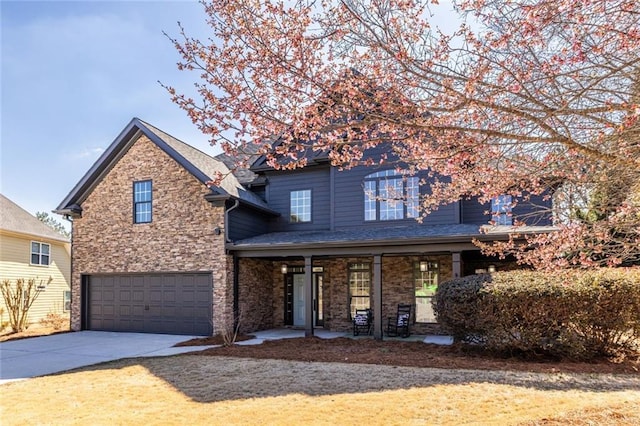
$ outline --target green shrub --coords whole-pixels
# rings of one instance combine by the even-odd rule
[[[480,289],[491,277],[487,275],[472,275],[447,281],[440,284],[433,299],[433,305],[437,320],[457,341],[480,343],[484,334],[484,328],[480,316]]]
[[[640,335],[640,269],[619,269],[580,271],[575,270],[550,273],[535,271],[515,271],[485,275],[478,275],[456,279],[441,284],[434,299],[434,307],[439,323],[458,340],[478,343],[493,351],[532,354],[545,354],[575,359],[590,359],[603,356],[615,356],[638,350]]]

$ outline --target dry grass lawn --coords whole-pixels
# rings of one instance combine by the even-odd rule
[[[0,385],[0,421],[4,426],[32,424],[77,424],[88,425],[141,424],[147,425],[254,424],[297,425],[306,424],[362,424],[373,425],[476,424],[491,425],[528,424],[537,425],[640,424],[640,375],[518,372],[510,371],[453,370],[382,365],[352,364],[211,356],[180,355],[171,357],[122,360],[60,374]]]

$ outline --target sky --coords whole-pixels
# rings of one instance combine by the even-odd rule
[[[206,16],[200,4],[194,1],[0,1],[0,50],[1,54],[0,89],[0,192],[32,214],[38,211],[52,212],[133,117],[140,118],[212,155],[220,151],[211,147],[184,112],[171,102],[170,97],[158,81],[186,91],[191,89],[197,76],[177,70],[178,54],[163,32],[179,37],[178,20],[184,25],[190,35],[207,37]]]
[[[32,214],[54,210],[132,118],[137,117],[212,155],[219,153],[219,148],[211,146],[183,111],[173,104],[167,92],[157,81],[173,86],[180,92],[189,92],[197,78],[196,74],[178,70],[176,64],[181,58],[163,31],[174,37],[179,37],[178,20],[182,23],[189,35],[202,39],[210,36],[202,4],[189,0],[121,1],[60,1],[0,0],[0,192]]]

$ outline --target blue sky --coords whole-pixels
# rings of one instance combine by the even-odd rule
[[[0,192],[34,215],[37,210],[49,212],[56,207],[133,117],[138,117],[210,154],[218,154],[219,148],[213,148],[182,111],[173,104],[158,80],[183,92],[190,92],[198,75],[177,70],[176,63],[180,58],[163,31],[174,37],[179,37],[178,21],[182,22],[189,35],[201,38],[210,36],[203,9],[199,3],[190,0],[120,1],[14,1],[0,0],[0,41],[1,45],[0,98]]]
[[[54,209],[131,119],[138,117],[209,153],[217,153],[182,111],[173,104],[158,80],[189,92],[196,76],[177,70],[178,53],[162,32],[178,37],[178,21],[182,22],[190,34],[207,37],[205,15],[200,4],[193,1],[110,1],[106,2],[34,1],[2,1],[0,6],[1,49],[0,122],[0,192],[33,214]]]

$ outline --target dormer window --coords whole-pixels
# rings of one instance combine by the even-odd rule
[[[133,199],[134,223],[150,223],[152,220],[152,181],[149,180],[134,182],[133,189],[134,195]]]
[[[364,209],[365,221],[377,221],[398,220],[408,218],[418,218],[419,189],[418,182],[418,177],[408,175],[407,173],[394,170],[386,170],[367,175],[364,180]]]

